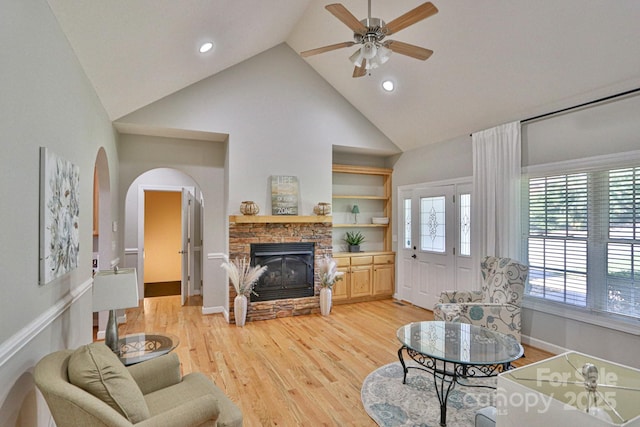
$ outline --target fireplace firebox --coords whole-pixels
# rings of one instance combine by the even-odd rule
[[[314,296],[314,243],[260,243],[252,244],[250,249],[251,265],[267,266],[267,270],[262,275],[254,288],[256,295],[252,294],[250,298],[251,302],[294,298],[298,298]]]

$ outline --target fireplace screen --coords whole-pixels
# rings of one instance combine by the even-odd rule
[[[308,297],[314,295],[314,243],[267,243],[265,244],[251,244],[251,265],[268,266],[266,271],[259,280],[254,289],[258,295],[251,295],[250,301],[266,301],[280,299]]]

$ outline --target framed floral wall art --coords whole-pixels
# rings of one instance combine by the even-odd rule
[[[39,262],[40,266],[39,281],[42,286],[77,268],[79,252],[79,168],[70,162],[60,157],[46,148],[41,146],[40,151],[40,247]]]

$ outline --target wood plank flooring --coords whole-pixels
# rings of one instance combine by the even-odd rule
[[[282,318],[264,321],[249,322],[242,328],[226,322],[222,314],[202,316],[200,297],[191,298],[187,305],[180,307],[180,296],[146,298],[139,308],[127,310],[127,323],[119,326],[120,335],[139,332],[158,332],[175,334],[181,339],[177,350],[184,374],[194,371],[206,373],[242,410],[246,426],[376,426],[365,412],[360,399],[360,388],[366,376],[381,365],[397,361],[398,342],[395,336],[396,330],[405,323],[432,319],[432,312],[393,300],[386,300],[334,306],[329,316],[313,315]],[[526,357],[517,362],[518,367],[550,356],[550,354],[530,347],[525,347]]]

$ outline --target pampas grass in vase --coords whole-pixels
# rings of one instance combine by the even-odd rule
[[[245,257],[241,259],[237,258],[231,262],[225,262],[220,266],[227,271],[229,278],[235,289],[237,295],[234,299],[234,310],[235,322],[237,326],[244,326],[246,319],[247,308],[248,302],[247,298],[252,293],[256,295],[254,287],[262,274],[267,270],[267,266],[251,266]]]

